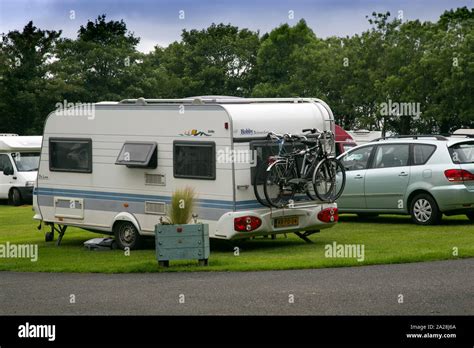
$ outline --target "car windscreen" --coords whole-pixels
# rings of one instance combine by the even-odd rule
[[[40,154],[39,152],[18,152],[12,154],[12,158],[13,158],[18,171],[22,172],[31,171],[37,171],[39,166]]]
[[[470,163],[474,163],[474,142],[464,142],[462,143],[458,143],[453,145],[449,147],[449,152],[451,156],[453,163],[460,164]]]

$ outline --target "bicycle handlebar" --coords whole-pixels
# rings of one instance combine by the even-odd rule
[[[286,133],[284,134],[277,134],[273,132],[269,132],[267,135],[267,139],[272,139],[272,138],[280,140],[280,139],[284,139],[284,140],[289,142],[302,139],[307,139],[306,136],[302,135],[294,135]]]
[[[288,133],[282,134],[278,134],[273,132],[269,132],[266,138],[268,139],[272,139],[282,140],[290,142],[299,140],[304,139],[302,140],[306,140],[308,139],[305,134],[299,135],[293,135]],[[318,134],[320,138],[323,135],[330,134],[334,136],[332,132],[330,130],[322,131],[316,128],[306,128],[308,129],[303,129],[302,132],[305,133]]]
[[[316,134],[316,133],[320,134],[329,133],[333,133],[330,130],[322,131],[316,128],[306,128],[308,129],[303,129],[302,132],[305,133],[310,132],[312,134]]]

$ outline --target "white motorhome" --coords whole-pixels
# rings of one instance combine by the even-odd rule
[[[355,130],[347,131],[352,137],[357,144],[360,145],[370,142],[374,140],[382,137],[382,131],[370,131],[365,129],[361,129],[359,130]]]
[[[453,132],[453,135],[465,135],[474,136],[474,129],[458,129]]]
[[[47,240],[52,240],[55,231],[59,232],[58,244],[67,226],[76,226],[95,232],[115,234],[119,247],[137,248],[143,236],[153,236],[155,227],[167,213],[172,193],[179,188],[190,186],[197,192],[197,221],[208,223],[211,238],[236,239],[290,232],[295,232],[303,238],[308,234],[333,226],[337,212],[336,204],[312,201],[298,202],[292,208],[270,209],[259,204],[254,194],[252,179],[256,161],[244,156],[260,148],[268,132],[301,134],[302,129],[311,128],[334,131],[334,118],[328,105],[319,99],[301,98],[269,99],[250,99],[211,96],[180,99],[134,99],[117,102],[101,102],[94,105],[93,114],[74,116],[74,112],[52,112],[46,120],[37,186],[34,195],[35,218],[52,227],[46,235]]]
[[[39,162],[42,136],[19,136],[16,134],[0,134],[0,199],[8,199],[11,204],[16,205],[20,205],[23,203],[31,203],[33,188],[36,179]]]

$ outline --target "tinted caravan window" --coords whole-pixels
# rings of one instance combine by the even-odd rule
[[[254,166],[251,166],[251,184],[255,186],[255,179],[257,179],[257,185],[263,184],[264,176],[265,171],[261,169],[266,169],[268,166],[268,159],[269,157],[278,155],[280,147],[278,143],[274,141],[262,140],[255,140],[250,143],[250,149],[252,152],[252,159],[257,161]],[[285,144],[282,153],[290,153],[298,149],[302,149],[306,146],[298,142]],[[299,169],[301,167],[302,157],[297,157],[297,165]],[[256,178],[256,171],[259,173],[258,178]]]
[[[209,180],[214,180],[216,177],[215,143],[211,142],[200,142],[174,141],[173,158],[174,177],[179,178],[187,178]]]
[[[157,168],[157,144],[154,142],[125,142],[119,154],[115,164],[120,165],[125,165],[128,167]]]
[[[53,171],[67,172],[90,173],[92,172],[92,139],[55,138],[49,138],[49,150],[50,170]]]

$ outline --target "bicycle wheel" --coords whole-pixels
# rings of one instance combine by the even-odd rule
[[[313,185],[312,181],[308,180],[307,181],[305,192],[309,199],[313,200],[317,200],[318,198],[314,189],[314,185]],[[308,171],[309,171],[305,176],[305,177],[310,178],[312,178],[314,173],[314,169],[315,169],[312,164],[311,166]]]
[[[323,160],[318,164],[313,175],[313,182],[315,194],[319,200],[332,202],[339,198],[344,189],[345,183],[345,170],[341,162],[335,158],[331,157]]]
[[[254,193],[256,198],[258,202],[264,206],[268,207],[272,207],[271,206],[268,202],[265,197],[264,188],[264,182],[267,166],[263,165],[258,167],[257,167],[255,171],[254,182],[253,189],[254,187]]]
[[[294,197],[295,193],[291,184],[289,184],[289,180],[297,177],[296,167],[289,165],[284,161],[280,162],[276,162],[268,171],[267,169],[264,182],[264,192],[266,200],[270,205],[277,208],[281,208],[288,204]]]

